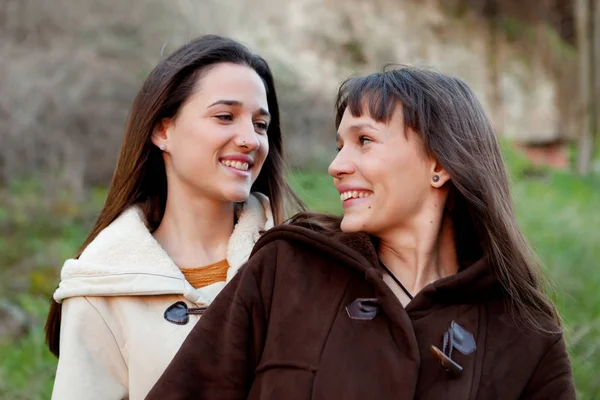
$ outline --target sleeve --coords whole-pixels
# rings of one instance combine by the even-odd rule
[[[233,400],[246,398],[252,384],[256,367],[262,354],[266,334],[267,318],[273,286],[274,265],[276,257],[276,253],[267,246],[255,254],[251,259],[226,286],[192,330],[176,355],[159,380],[145,399],[150,400],[201,399],[205,400],[222,399]]]
[[[60,341],[60,353],[52,395],[52,400],[89,399],[119,400],[128,398],[127,379],[127,367],[115,338],[100,313],[86,297],[74,297],[63,301],[62,310]]]
[[[557,400],[574,400],[576,397],[571,367],[563,337],[562,336],[549,348],[539,362],[532,376],[527,385],[521,398],[529,400],[556,399]]]

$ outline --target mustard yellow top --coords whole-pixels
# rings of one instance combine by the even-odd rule
[[[213,283],[226,281],[227,271],[229,267],[228,261],[225,259],[213,264],[199,267],[185,268],[181,268],[181,270],[187,280],[193,287],[197,289],[213,284]]]

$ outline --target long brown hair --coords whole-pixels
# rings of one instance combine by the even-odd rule
[[[165,118],[176,117],[178,111],[192,93],[203,73],[216,64],[225,62],[248,66],[254,70],[264,82],[271,121],[268,128],[269,152],[261,171],[252,187],[252,191],[259,191],[270,199],[275,224],[282,223],[290,211],[305,210],[304,205],[288,185],[285,176],[284,161],[279,109],[273,77],[267,62],[259,56],[251,53],[245,46],[231,39],[214,35],[206,35],[184,45],[159,63],[150,73],[134,101],[126,125],[124,139],[105,204],[95,225],[76,256],[77,258],[91,241],[126,209],[134,204],[139,204],[143,210],[150,230],[158,228],[164,213],[167,195],[167,183],[165,167],[161,152],[151,142],[152,131],[157,122]],[[59,351],[61,305],[52,300],[46,324],[46,339],[49,349],[58,357]]]
[[[515,319],[536,330],[547,331],[550,321],[561,323],[555,308],[544,294],[543,281],[539,262],[518,227],[512,203],[508,177],[499,144],[491,123],[472,90],[462,80],[432,71],[409,67],[403,67],[361,77],[350,78],[343,83],[338,93],[336,124],[338,128],[346,109],[355,117],[367,112],[377,122],[389,122],[398,103],[402,106],[405,128],[411,128],[422,137],[426,152],[440,163],[450,175],[450,192],[446,207],[453,221],[459,266],[465,267],[484,256],[488,260],[492,274],[502,286]],[[339,229],[339,219],[312,213],[304,213],[295,217],[291,222],[327,231]]]

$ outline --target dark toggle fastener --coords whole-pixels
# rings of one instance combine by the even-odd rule
[[[434,356],[435,356],[439,359],[441,363],[444,368],[453,379],[459,376],[463,369],[462,367],[450,358],[434,345],[431,345],[431,350]]]
[[[351,319],[360,320],[372,320],[377,314],[379,308],[379,304],[376,298],[358,298],[353,302],[345,307],[348,315]]]
[[[164,314],[164,318],[168,321],[172,323],[180,325],[184,325],[188,323],[190,314],[201,315],[206,311],[207,307],[192,308],[188,308],[187,304],[182,301],[178,301],[172,305],[167,308]]]
[[[443,349],[441,350],[434,345],[431,346],[431,350],[433,355],[440,360],[441,364],[451,377],[455,378],[459,376],[463,369],[459,364],[452,360],[452,350],[455,349],[465,355],[473,353],[476,349],[476,343],[471,333],[466,330],[453,320],[451,326],[444,334],[443,339]]]

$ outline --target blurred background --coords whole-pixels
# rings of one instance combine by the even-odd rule
[[[129,107],[145,76],[160,59],[191,38],[206,33],[225,34],[241,41],[270,61],[278,86],[291,182],[313,209],[340,213],[339,199],[325,170],[335,153],[333,96],[342,80],[351,75],[380,70],[388,62],[430,67],[464,78],[476,91],[497,128],[512,178],[513,194],[521,227],[542,259],[549,279],[549,292],[562,314],[580,399],[600,399],[600,139],[596,140],[600,122],[600,0],[100,0],[0,0],[0,399],[45,399],[50,397],[56,362],[44,346],[43,327],[50,297],[57,284],[62,262],[76,253],[101,209],[115,164]]]

